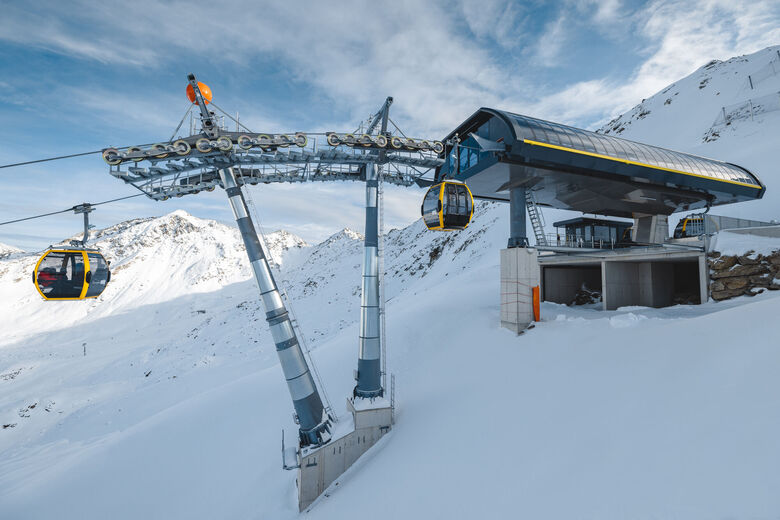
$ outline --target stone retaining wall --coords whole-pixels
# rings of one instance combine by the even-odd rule
[[[753,251],[749,251],[745,254],[736,256],[722,255],[718,252],[712,252],[708,254],[710,271],[710,292],[713,300],[720,301],[743,295],[748,295],[752,296],[768,290],[780,290],[780,250],[776,250],[768,255],[757,254]]]

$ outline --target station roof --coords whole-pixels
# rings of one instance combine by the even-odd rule
[[[451,149],[447,148],[443,155],[449,158],[437,172],[437,179],[453,178],[467,183],[476,198],[508,200],[510,187],[521,186],[532,189],[538,204],[587,213],[629,217],[639,214],[663,214],[761,198],[766,189],[756,175],[737,165],[662,148],[495,109],[481,108],[449,134],[445,141],[457,134],[461,141],[458,169]]]

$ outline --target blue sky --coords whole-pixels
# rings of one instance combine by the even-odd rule
[[[595,127],[713,59],[725,59],[776,44],[780,25],[780,2],[583,0],[514,2],[497,0],[362,2],[110,2],[0,2],[0,164],[167,139],[187,108],[186,73],[193,72],[213,89],[215,103],[231,112],[237,112],[254,132],[349,130],[375,110],[389,94],[395,98],[392,117],[409,134],[438,139],[480,106],[492,106],[589,128]],[[132,194],[134,189],[111,177],[99,156],[0,170],[0,221],[66,208],[84,201],[93,202]],[[251,188],[266,230],[285,228],[313,243],[344,227],[362,230],[363,187],[355,182],[303,186],[275,185]],[[160,203],[139,198],[101,207],[91,216],[100,228],[132,217],[161,215],[181,208],[200,217],[232,221],[223,193],[219,191]],[[63,215],[0,227],[0,241],[33,251],[80,231],[80,216]],[[418,218],[420,190],[394,187],[386,193],[386,223],[400,227]]]

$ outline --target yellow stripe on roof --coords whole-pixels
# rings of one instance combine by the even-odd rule
[[[522,139],[524,143],[556,149],[618,162],[681,174],[702,178],[719,182],[724,182],[757,189],[761,189],[760,185],[751,184],[742,182],[724,179],[672,169],[654,165],[633,161],[627,159],[617,158],[595,153],[578,150],[562,146],[539,142],[526,139]]]

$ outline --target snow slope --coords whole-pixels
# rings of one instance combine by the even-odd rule
[[[0,258],[6,257],[14,254],[23,252],[22,250],[12,246],[0,242]]]
[[[601,132],[637,141],[734,163],[746,168],[757,175],[767,187],[766,195],[759,201],[719,207],[712,210],[716,214],[768,221],[780,218],[780,172],[776,166],[780,131],[780,44],[749,55],[734,57],[725,61],[713,60],[688,76],[667,87],[602,127]],[[722,116],[724,110],[734,118],[729,124],[715,124]],[[754,105],[755,113],[751,118],[750,109],[736,110],[735,105]]]
[[[389,234],[387,259],[389,363],[397,377],[398,427],[309,512],[313,518],[402,517],[526,516],[552,518],[767,517],[780,509],[775,489],[780,480],[780,408],[774,371],[780,352],[764,328],[780,310],[780,299],[770,294],[728,303],[605,312],[544,304],[545,322],[520,338],[498,327],[498,254],[508,225],[502,206],[483,204],[473,225],[462,233],[426,233],[420,222]],[[8,518],[295,518],[294,475],[280,469],[280,426],[293,433],[289,396],[257,301],[255,285],[240,265],[233,266],[233,246],[222,249],[225,258],[200,252],[204,265],[193,269],[186,229],[197,227],[202,249],[210,246],[209,232],[235,245],[221,225],[178,213],[157,219],[123,224],[100,234],[106,253],[129,271],[165,270],[179,282],[178,294],[162,296],[153,286],[137,287],[129,276],[116,276],[108,292],[95,303],[69,302],[63,307],[27,300],[1,312],[19,319],[2,324],[11,333],[0,339],[0,424],[14,424],[0,431],[0,508]],[[343,413],[357,351],[361,241],[359,234],[346,230],[311,248],[308,258],[281,273],[336,410]],[[38,328],[23,317],[30,311],[42,322],[44,308],[54,322]],[[217,265],[227,285],[209,291]],[[1,276],[3,292],[25,283]],[[169,248],[181,248],[182,255],[161,256]]]

